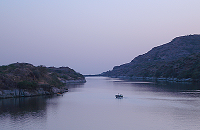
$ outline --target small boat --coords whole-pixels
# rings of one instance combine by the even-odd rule
[[[116,98],[123,98],[123,95],[118,93],[118,94],[115,95]]]
[[[57,93],[57,96],[63,96],[63,94],[61,93]]]

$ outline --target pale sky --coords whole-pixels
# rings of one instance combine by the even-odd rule
[[[0,65],[6,65],[17,62],[27,62],[37,66],[38,65],[53,66],[57,67],[64,66],[68,66],[78,72],[85,74],[98,74],[108,70],[111,70],[114,66],[130,62],[135,57],[145,53],[153,47],[167,43],[178,36],[193,34],[200,34],[200,0],[0,0]]]

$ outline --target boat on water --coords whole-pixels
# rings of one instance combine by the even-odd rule
[[[63,94],[61,93],[57,93],[57,96],[63,96]]]
[[[118,94],[115,95],[116,98],[123,98],[123,95],[118,93]]]

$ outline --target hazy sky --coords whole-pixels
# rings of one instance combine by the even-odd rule
[[[115,66],[129,62],[135,57],[148,51],[154,47],[162,44],[167,43],[177,36],[200,33],[200,0],[0,0],[0,65],[7,65],[16,62],[26,62],[34,64],[32,65],[61,66],[68,66],[78,72],[85,74],[95,74],[110,70]]]

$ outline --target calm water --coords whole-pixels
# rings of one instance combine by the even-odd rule
[[[192,84],[180,84],[166,83],[162,82],[160,83],[128,81],[124,81],[117,79],[98,77],[87,77],[87,83],[76,85],[70,85],[70,91],[62,96],[21,98],[15,99],[6,99],[0,100],[0,130],[54,130],[56,129],[61,130],[196,130],[200,129],[200,86]],[[114,95],[117,93],[122,93],[125,97],[122,99],[115,99]]]

